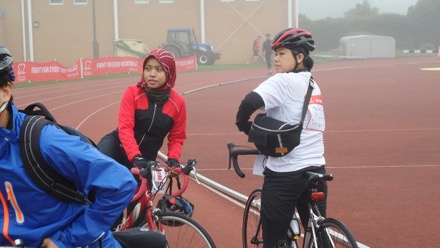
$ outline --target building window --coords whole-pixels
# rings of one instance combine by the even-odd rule
[[[87,5],[88,1],[89,0],[74,0],[74,5]]]
[[[174,3],[174,0],[159,0],[159,3]]]
[[[149,2],[149,0],[135,0],[135,4],[148,4]]]
[[[50,5],[63,5],[63,0],[49,0]]]

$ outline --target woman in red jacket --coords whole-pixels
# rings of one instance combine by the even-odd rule
[[[157,49],[150,52],[145,59],[143,65],[144,70],[141,79],[136,85],[130,86],[125,91],[122,98],[118,118],[118,128],[114,131],[104,136],[98,145],[99,149],[105,154],[111,157],[128,168],[135,166],[141,168],[145,167],[148,160],[156,160],[158,151],[162,147],[165,137],[168,137],[168,151],[167,153],[169,166],[179,166],[179,160],[184,142],[186,138],[186,106],[183,97],[173,90],[176,79],[176,72],[175,61],[172,55],[166,51],[161,49]]]

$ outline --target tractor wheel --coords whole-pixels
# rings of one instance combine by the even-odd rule
[[[199,65],[211,65],[215,62],[214,61],[213,57],[205,52],[198,52],[197,55],[197,61]]]
[[[171,46],[167,46],[163,47],[163,49],[171,53],[171,55],[175,58],[180,58],[182,57],[182,53],[181,52],[178,48]]]

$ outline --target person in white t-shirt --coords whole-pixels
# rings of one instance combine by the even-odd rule
[[[296,207],[300,215],[303,224],[306,225],[309,215],[307,209],[308,194],[307,196],[308,183],[304,175],[304,171],[311,171],[325,174],[325,166],[323,133],[325,129],[325,123],[324,112],[320,88],[315,82],[307,113],[305,118],[301,135],[300,144],[289,153],[281,157],[269,157],[265,159],[264,180],[262,191],[262,205],[261,216],[263,232],[263,248],[270,248],[277,247],[286,239],[290,221]],[[303,105],[311,77],[311,70],[314,64],[313,60],[308,54],[315,49],[315,43],[311,33],[306,30],[298,28],[290,28],[279,32],[273,39],[272,48],[275,53],[274,65],[277,73],[263,82],[243,99],[239,107],[236,117],[236,124],[239,130],[248,133],[252,123],[250,119],[251,115],[260,108],[270,117],[293,124],[300,123]],[[319,203],[320,212],[325,216],[326,212],[326,199]],[[322,185],[322,190],[327,194],[327,185]]]

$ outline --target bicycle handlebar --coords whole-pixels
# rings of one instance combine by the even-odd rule
[[[255,155],[262,154],[256,149],[251,148],[247,147],[246,149],[238,149],[238,146],[231,142],[228,142],[227,145],[229,152],[229,164],[228,169],[232,168],[231,167],[231,160],[234,167],[234,169],[236,173],[239,177],[243,178],[246,176],[245,175],[241,170],[238,163],[238,155]]]
[[[238,163],[238,155],[257,155],[262,153],[258,150],[253,148],[247,147],[244,148],[246,149],[239,149],[239,146],[236,145],[232,142],[228,142],[227,145],[229,153],[229,164],[228,169],[232,168],[231,167],[231,160],[234,167],[236,174],[240,177],[244,179],[245,175],[241,170]],[[306,172],[306,176],[309,182],[326,181],[332,181],[333,179],[333,175],[331,174],[322,174],[311,172],[307,171],[309,172]]]
[[[184,180],[181,188],[177,191],[171,194],[174,198],[183,194],[187,187],[189,182],[189,175],[191,171],[195,170],[195,166],[197,162],[196,159],[189,159],[187,165],[183,167],[169,167],[166,165],[162,165],[160,162],[154,161],[149,162],[147,168],[141,169],[134,167],[130,169],[133,175],[141,177],[141,184],[139,189],[133,198],[132,202],[140,198],[144,194],[148,191],[151,191],[152,187],[157,188],[154,184],[152,179],[152,175],[153,171],[160,169],[158,168],[163,168],[167,174],[167,177],[172,177],[183,173],[183,178]]]

